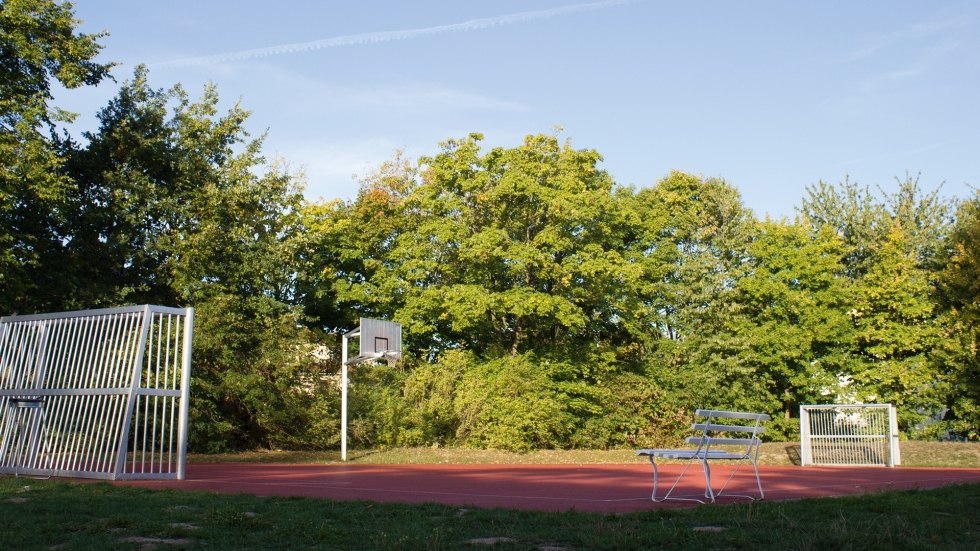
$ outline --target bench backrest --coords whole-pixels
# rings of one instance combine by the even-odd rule
[[[758,447],[761,442],[759,436],[766,431],[761,422],[770,420],[769,414],[718,410],[697,409],[695,414],[699,421],[692,424],[691,428],[700,434],[686,438],[688,443],[698,445],[700,449],[708,450],[713,445],[745,446],[741,454],[746,457],[758,453]]]

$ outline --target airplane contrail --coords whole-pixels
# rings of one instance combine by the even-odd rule
[[[312,41],[289,44],[181,59],[163,63],[164,66],[181,66],[204,65],[313,51],[328,48],[363,45],[405,40],[425,36],[455,32],[461,32],[477,30],[569,14],[596,10],[626,3],[632,0],[607,0],[598,2],[565,6],[541,10],[522,12],[494,17],[474,19],[459,23],[422,28],[346,35]]]

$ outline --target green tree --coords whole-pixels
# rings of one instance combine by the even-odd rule
[[[592,150],[576,150],[552,136],[528,136],[522,146],[481,152],[479,135],[446,142],[440,155],[422,159],[417,171],[397,158],[365,182],[355,202],[313,206],[307,210],[309,270],[304,279],[304,296],[309,298],[308,312],[341,319],[341,311],[347,311],[347,323],[353,323],[355,314],[375,313],[404,323],[407,344],[431,360],[447,349],[462,348],[489,354],[581,348],[607,342],[609,336],[619,332],[621,281],[630,268],[620,252],[624,224],[610,177],[596,166],[601,157]]]
[[[935,354],[940,348],[941,312],[935,306],[935,283],[942,265],[943,246],[951,226],[952,204],[938,196],[939,189],[923,194],[918,177],[899,180],[896,193],[876,196],[848,181],[836,187],[823,184],[809,190],[809,197],[804,200],[801,213],[814,232],[832,229],[844,242],[843,273],[849,280],[853,302],[848,311],[854,329],[850,339],[841,342],[840,348],[848,350],[848,360],[841,363],[841,376],[853,382],[841,391],[851,399],[889,401],[899,406],[902,427],[906,431],[935,412],[945,385],[940,367],[935,363]]]
[[[939,286],[941,304],[946,310],[949,317],[946,344],[939,358],[942,370],[948,379],[945,398],[947,428],[956,433],[974,440],[980,439],[980,343],[980,194],[960,204],[956,222],[948,242],[948,255],[945,269],[940,273]]]
[[[653,186],[636,194],[634,207],[645,224],[631,254],[644,273],[637,281],[636,293],[643,305],[647,328],[645,363],[655,382],[670,392],[673,401],[694,407],[725,404],[730,397],[716,395],[712,389],[725,388],[724,372],[736,376],[737,349],[712,350],[712,341],[725,324],[738,282],[748,271],[748,246],[752,233],[752,215],[742,204],[737,191],[722,180],[702,178],[681,172],[673,172]]]
[[[787,437],[797,429],[790,421],[802,403],[819,403],[825,393],[832,391],[838,382],[837,376],[847,364],[846,351],[838,349],[838,343],[848,340],[849,326],[845,312],[849,303],[849,284],[840,276],[843,242],[828,229],[813,235],[804,225],[767,220],[759,222],[747,251],[749,272],[737,281],[730,303],[723,306],[728,313],[710,341],[721,345],[730,368],[741,372],[739,378],[721,381],[721,387],[732,393],[731,402],[753,411],[782,412],[782,417],[773,421]]]
[[[872,266],[864,277],[852,311],[853,320],[856,330],[856,351],[862,360],[852,373],[858,400],[869,402],[894,403],[900,410],[900,425],[906,430],[936,410],[937,392],[942,386],[939,374],[929,357],[940,343],[941,329],[937,318],[930,273],[917,265],[915,255],[906,242],[903,228],[897,223],[875,256]]]
[[[870,257],[877,248],[885,235],[886,221],[889,217],[883,201],[873,195],[868,187],[862,187],[848,178],[836,185],[826,183],[822,181],[808,187],[798,211],[815,231],[821,231],[825,228],[831,228],[843,242],[846,248],[843,258],[845,273],[852,278],[857,278],[867,270]]]
[[[261,153],[261,139],[251,139],[245,127],[249,113],[237,105],[219,114],[217,90],[209,85],[199,100],[193,102],[179,86],[166,90],[151,89],[145,69],[140,67],[100,115],[100,129],[87,135],[88,146],[74,154],[69,166],[81,192],[74,201],[67,248],[78,267],[87,265],[75,287],[75,302],[93,304],[140,302],[189,305],[197,308],[191,446],[205,450],[240,447],[322,445],[328,441],[311,430],[319,421],[310,415],[335,393],[326,390],[309,331],[295,302],[296,267],[304,228],[301,223],[302,195],[299,181],[279,164],[266,165]]]
[[[406,198],[410,196],[417,183],[416,169],[399,153],[362,181],[357,197],[352,201],[337,200],[306,205],[301,213],[304,229],[297,286],[298,300],[303,305],[311,324],[326,331],[346,331],[356,326],[360,317],[387,318],[404,304],[400,284],[396,278],[387,277],[396,267],[392,251],[399,236],[410,230],[411,222],[406,213]],[[419,345],[407,335],[406,348],[416,349]]]
[[[68,89],[97,84],[108,76],[112,64],[101,64],[93,61],[102,47],[98,42],[106,33],[91,34],[75,33],[79,21],[74,18],[72,4],[49,0],[5,0],[0,6],[0,275],[0,309],[7,312],[43,310],[62,307],[59,274],[63,272],[61,248],[65,222],[60,215],[65,202],[72,194],[72,182],[62,174],[62,150],[69,146],[58,134],[59,124],[71,121],[75,116],[52,105],[52,86],[56,82]]]
[[[132,80],[124,82],[117,95],[98,113],[99,129],[82,134],[88,145],[71,150],[65,169],[78,190],[68,202],[66,236],[67,270],[63,275],[72,307],[89,307],[127,303],[175,304],[181,301],[172,278],[166,276],[164,269],[168,254],[164,241],[167,234],[179,226],[182,208],[193,189],[192,183],[181,175],[179,159],[182,154],[175,140],[175,122],[169,117],[172,104],[187,96],[178,86],[165,91],[150,88],[146,69],[138,66]]]

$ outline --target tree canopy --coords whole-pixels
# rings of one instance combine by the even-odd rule
[[[668,444],[685,429],[688,412],[700,406],[761,411],[774,415],[770,437],[796,437],[799,404],[886,400],[899,406],[901,429],[909,436],[980,437],[980,376],[978,372],[980,198],[951,201],[923,191],[916,176],[898,180],[895,192],[873,191],[850,180],[810,185],[793,220],[760,219],[744,205],[736,187],[721,179],[673,171],[639,189],[618,185],[602,167],[602,155],[556,134],[531,134],[513,146],[486,147],[479,132],[447,140],[416,161],[397,153],[364,179],[355,198],[312,203],[303,198],[303,176],[262,155],[263,138],[248,133],[249,112],[239,103],[222,113],[217,88],[207,85],[196,98],[181,87],[154,88],[147,68],[138,67],[98,115],[98,126],[74,140],[63,129],[72,116],[54,106],[50,88],[56,81],[69,90],[109,79],[113,64],[96,62],[103,34],[78,34],[71,4],[44,0],[6,0],[0,7],[0,305],[5,315],[147,302],[196,307],[191,445],[201,451],[259,447],[328,448],[338,444],[338,333],[354,329],[360,317],[384,318],[403,324],[406,358],[398,365],[363,365],[353,373],[351,436],[362,445],[465,445],[516,449]]]

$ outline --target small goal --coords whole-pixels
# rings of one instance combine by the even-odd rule
[[[831,405],[801,405],[800,410],[801,434],[801,465],[882,465],[891,467],[901,465],[896,410],[892,404],[835,404]]]
[[[107,479],[183,479],[185,474],[193,319],[193,310],[146,305],[129,307],[6,317],[0,318],[0,473],[33,476],[61,476]]]

